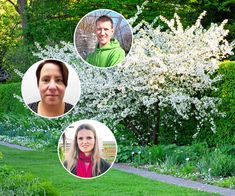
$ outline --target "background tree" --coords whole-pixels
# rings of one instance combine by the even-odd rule
[[[15,10],[19,15],[21,19],[21,25],[23,33],[23,36],[25,41],[25,43],[27,39],[25,34],[24,33],[27,26],[27,17],[26,10],[27,4],[27,0],[6,0],[6,2],[10,3],[14,8]],[[32,1],[28,1],[29,3]]]
[[[4,59],[4,57],[10,47],[14,47],[19,39],[18,37],[20,36],[19,26],[20,20],[15,11],[12,7],[8,6],[1,0],[0,3],[0,18],[1,16],[0,25],[0,35],[1,39],[0,40],[0,67],[3,63]]]
[[[144,2],[143,0],[124,0],[117,2],[106,0],[101,1],[93,0],[89,1],[83,0],[79,1],[69,0],[53,0],[49,1],[43,0],[1,0],[1,9],[7,12],[4,16],[9,18],[9,22],[4,21],[4,17],[1,17],[1,23],[5,23],[3,29],[9,29],[6,31],[11,31],[11,43],[17,43],[15,44],[7,45],[3,36],[1,47],[3,51],[7,51],[3,48],[8,47],[7,52],[2,53],[0,65],[3,66],[11,71],[17,68],[24,72],[38,59],[28,55],[36,50],[34,43],[37,42],[44,46],[48,45],[53,46],[60,43],[60,41],[73,42],[73,36],[75,28],[79,20],[86,14],[95,9],[99,9],[104,7],[119,12],[127,18],[134,16],[136,7]],[[229,40],[233,40],[235,35],[234,30],[234,8],[234,1],[230,0],[222,1],[218,0],[198,1],[200,0],[193,1],[189,0],[153,1],[150,0],[143,11],[142,15],[137,20],[135,25],[143,19],[151,23],[156,15],[163,15],[167,18],[172,18],[175,12],[184,18],[183,25],[184,27],[191,26],[203,9],[208,12],[208,16],[202,21],[204,27],[209,27],[210,21],[221,22],[226,18],[228,19],[228,23],[225,27],[229,29],[232,33],[228,37]],[[156,27],[160,24],[157,20]],[[166,30],[167,26],[162,24]],[[6,11],[7,10],[12,10],[12,12]],[[14,12],[14,17],[11,16]]]

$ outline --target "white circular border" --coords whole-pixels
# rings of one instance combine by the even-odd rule
[[[66,171],[71,175],[77,178],[81,179],[90,180],[95,179],[102,176],[108,172],[113,166],[114,162],[116,161],[118,148],[116,139],[112,131],[104,124],[98,121],[89,119],[84,119],[72,123],[66,127],[64,131],[62,132],[58,141],[57,148],[57,152],[58,158],[61,164]],[[61,139],[61,137],[66,130],[66,129],[70,127],[71,125],[76,124],[77,127],[82,124],[84,124],[84,123],[92,125],[95,128],[97,136],[97,125],[105,127],[105,129],[109,130],[110,134],[112,134],[113,137],[116,145],[116,152],[115,157],[110,165],[110,167],[103,173],[97,176],[96,176],[89,178],[85,178],[75,175],[68,170],[63,164],[60,158],[59,149],[59,142]]]
[[[81,18],[76,26],[74,33],[74,47],[76,52],[81,60],[88,65],[89,65],[94,68],[103,69],[108,69],[113,68],[123,63],[124,62],[125,62],[129,55],[132,49],[133,43],[133,32],[132,27],[127,20],[123,15],[113,10],[109,9],[97,9],[95,10],[94,10],[88,13]],[[104,11],[108,11],[113,12],[118,15],[122,17],[126,22],[129,27],[132,36],[131,45],[130,49],[128,53],[123,60],[119,63],[109,67],[101,67],[93,65],[89,63],[84,59],[82,57],[79,53],[76,46],[76,32],[79,25],[83,19],[94,12],[103,11],[102,10]]]
[[[76,71],[72,66],[65,62],[59,59],[51,58],[47,58],[49,59],[45,59],[38,61],[28,68],[28,69],[25,73],[22,79],[21,86],[21,92],[23,99],[25,105],[35,114],[41,117],[51,119],[59,118],[70,113],[77,104],[80,99],[81,95],[81,83],[78,75]],[[41,100],[40,94],[39,91],[37,84],[36,71],[37,68],[41,62],[45,61],[46,60],[56,60],[64,63],[69,71],[68,82],[65,92],[64,98],[63,100],[68,103],[72,104],[73,106],[69,111],[61,115],[53,117],[44,116],[37,113],[32,110],[28,105],[29,104],[36,101]],[[78,82],[76,86],[76,92],[77,96],[74,96],[74,90],[75,92],[74,85],[74,81]],[[29,95],[33,95],[34,97],[33,99],[29,97],[33,97]]]

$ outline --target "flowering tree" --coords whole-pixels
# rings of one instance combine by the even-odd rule
[[[229,44],[224,37],[229,33],[223,28],[227,21],[223,21],[221,25],[211,24],[210,28],[206,30],[201,25],[201,20],[206,13],[204,11],[199,17],[195,24],[188,28],[184,29],[177,14],[175,14],[173,19],[168,20],[160,15],[160,19],[168,25],[169,29],[166,31],[162,31],[160,26],[153,28],[154,22],[150,24],[144,21],[133,28],[134,33],[133,45],[131,51],[124,62],[120,65],[116,67],[108,69],[100,69],[87,65],[78,58],[72,44],[63,42],[63,47],[47,47],[43,49],[38,46],[40,52],[33,54],[41,58],[55,58],[63,60],[74,66],[78,73],[81,81],[82,89],[81,100],[73,112],[73,116],[79,114],[86,118],[91,118],[116,125],[120,123],[124,124],[133,134],[141,144],[158,143],[158,133],[161,126],[171,126],[170,121],[181,124],[181,120],[189,119],[193,116],[198,123],[195,131],[194,138],[199,132],[201,127],[206,123],[210,123],[212,132],[216,131],[214,120],[214,116],[219,114],[217,107],[219,100],[215,97],[206,96],[207,91],[216,90],[212,84],[221,79],[219,75],[215,75],[219,60],[225,58],[232,53],[233,44]],[[142,12],[140,7],[136,15],[129,22],[133,24],[138,15]]]

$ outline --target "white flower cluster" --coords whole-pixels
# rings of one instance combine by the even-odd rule
[[[198,122],[198,128],[195,132],[196,136],[204,122],[210,122],[212,131],[215,132],[215,125],[212,117],[218,113],[217,106],[218,98],[205,96],[205,92],[209,90],[215,90],[213,83],[220,80],[221,76],[214,77],[215,72],[218,67],[218,62],[232,53],[232,46],[224,37],[229,33],[224,28],[226,21],[222,22],[220,25],[214,24],[207,30],[202,27],[200,22],[202,18],[206,13],[204,11],[193,26],[184,29],[177,14],[169,21],[160,15],[160,19],[169,26],[169,30],[163,32],[159,26],[155,28],[150,24],[143,22],[135,28],[135,33],[132,48],[124,63],[116,67],[108,69],[101,69],[92,67],[79,60],[72,44],[62,42],[63,47],[47,47],[43,49],[38,46],[40,53],[33,54],[41,58],[55,58],[60,59],[74,66],[78,73],[81,81],[82,89],[82,93],[81,100],[75,110],[73,115],[81,114],[85,117],[114,123],[123,122],[131,126],[138,136],[142,136],[148,132],[148,137],[150,137],[149,131],[158,125],[157,118],[156,119],[157,112],[163,112],[162,119],[167,119],[168,113],[163,111],[168,107],[183,119],[189,119],[189,116],[195,115]],[[132,24],[136,19],[135,17],[132,21]],[[170,114],[168,118],[173,118]],[[141,11],[139,9],[137,16]]]

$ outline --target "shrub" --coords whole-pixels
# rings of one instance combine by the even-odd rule
[[[224,179],[223,178],[216,182],[215,181],[215,185],[223,187],[226,187],[233,188],[234,190],[235,186],[235,176],[234,176],[232,177],[231,177]]]
[[[220,149],[216,149],[210,153],[206,156],[206,155],[202,157],[200,161],[198,162],[197,166],[200,172],[201,173],[210,175],[215,176],[220,176],[224,177],[233,176],[235,173],[235,169],[234,167],[235,163],[235,159],[233,156],[225,154],[222,153]]]
[[[58,195],[57,191],[55,189],[51,183],[47,181],[42,181],[38,178],[33,176],[32,174],[24,172],[25,171],[18,171],[13,169],[6,166],[1,166],[0,169],[0,195],[49,195],[53,196],[54,195]]]
[[[235,158],[230,155],[223,154],[219,149],[216,149],[215,151],[211,153],[210,159],[211,167],[211,174],[214,176],[224,176],[222,177],[230,176],[234,176],[235,174]]]
[[[191,163],[187,164],[185,166],[181,167],[179,171],[182,175],[186,175],[191,174],[196,172],[196,167]]]
[[[166,155],[164,151],[164,146],[160,145],[155,145],[149,148],[149,152],[151,153],[151,161],[149,162],[157,163],[155,162],[163,161],[165,159],[165,155]]]
[[[53,120],[41,118],[37,116],[33,115],[32,116],[26,115],[20,115],[9,113],[4,115],[0,116],[0,134],[2,138],[11,143],[17,143],[17,144],[34,148],[49,147],[53,147],[53,148],[57,146],[59,137],[62,131],[67,127],[69,123],[64,119],[53,119]]]
[[[30,55],[35,49],[34,45],[31,45],[19,44],[15,47],[10,47],[5,56],[5,59],[4,66],[9,73],[10,71],[11,76],[12,76],[9,82],[17,82],[21,80],[21,79],[14,71],[15,67],[16,68],[21,71],[19,72],[25,73],[29,67],[39,60],[35,57],[32,55]]]
[[[117,155],[116,162],[124,162],[128,163],[129,162],[137,161],[136,154],[137,156],[139,152],[143,152],[143,147],[135,146],[130,146],[118,145],[118,151]],[[141,160],[143,160],[144,155],[141,155]]]
[[[216,184],[222,186],[231,188],[235,186],[233,177],[235,173],[235,155],[234,157],[235,150],[235,146],[229,145],[214,149],[215,148],[209,148],[207,143],[196,143],[191,146],[176,146],[175,144],[169,145],[162,145],[154,146],[150,147],[138,148],[141,152],[140,156],[134,156],[134,160],[133,164],[137,167],[140,166],[159,173],[174,175],[174,176],[194,180],[202,180],[207,183],[212,184]],[[130,151],[128,155],[130,158]]]
[[[0,162],[3,158],[3,155],[0,151]]]
[[[214,95],[220,98],[222,102],[219,108],[219,111],[224,113],[225,115],[217,118],[216,117],[215,122],[217,126],[217,131],[214,133],[209,132],[209,129],[204,128],[200,134],[198,136],[197,141],[206,141],[209,145],[214,147],[217,146],[221,146],[230,144],[231,145],[235,145],[235,133],[234,128],[235,120],[234,116],[235,108],[235,87],[234,89],[235,83],[235,61],[225,61],[220,64],[219,70],[218,68],[218,73],[223,75],[222,79],[221,81],[217,83],[216,87],[218,88],[218,92],[214,92]]]
[[[221,145],[228,144],[235,145],[235,132],[234,128],[235,120],[234,116],[235,108],[235,87],[234,89],[235,83],[235,61],[232,62],[228,61],[229,62],[225,62],[220,65],[219,74],[224,74],[223,81],[218,85],[220,86],[219,91],[219,95],[221,99],[222,97],[222,104],[220,108],[222,112],[225,112],[226,114],[225,118],[219,118],[217,121],[218,127],[216,136],[214,139],[215,144],[219,144]]]
[[[39,139],[35,140],[29,137],[25,136],[26,137],[18,136],[14,137],[10,137],[6,135],[0,135],[0,140],[8,143],[16,144],[18,145],[27,147],[35,149],[44,149],[48,147],[49,143],[48,141],[43,141],[45,140]]]
[[[233,156],[235,156],[235,146],[233,145],[225,145],[227,146],[220,147],[221,153]]]
[[[23,115],[28,114],[30,113],[18,99],[13,96],[13,94],[17,94],[20,95],[21,93],[21,83],[11,83],[9,84],[0,84],[0,113],[11,113],[11,112],[19,115],[19,114]]]
[[[187,159],[191,161],[197,161],[203,156],[209,152],[209,147],[208,149],[207,143],[196,143],[190,146],[183,146],[176,148],[179,149],[175,151],[173,155],[174,157],[174,154],[178,154],[179,158],[178,159],[179,163],[184,163],[186,159]]]

